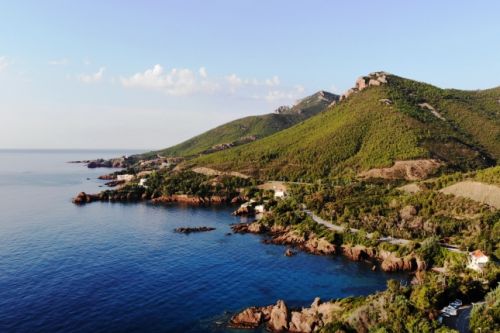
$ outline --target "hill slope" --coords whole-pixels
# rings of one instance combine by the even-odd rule
[[[391,166],[395,161],[425,158],[432,158],[443,162],[446,168],[454,170],[465,170],[494,165],[500,158],[500,88],[478,91],[463,91],[451,89],[442,89],[426,84],[379,72],[358,80],[355,87],[341,97],[341,101],[327,110],[301,123],[263,139],[240,147],[203,156],[191,161],[189,165],[201,165],[223,170],[233,170],[263,178],[298,180],[313,180],[319,177],[335,177],[345,174],[353,174],[373,168]]]
[[[278,108],[275,113],[241,118],[222,125],[199,135],[179,144],[165,149],[144,154],[139,156],[139,158],[158,155],[167,156],[189,156],[223,150],[228,148],[257,140],[287,128],[324,110],[334,101],[338,100],[339,96],[324,91],[320,91],[297,102],[294,106],[290,107],[285,106]]]

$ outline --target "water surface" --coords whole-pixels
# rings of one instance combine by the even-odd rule
[[[230,224],[241,220],[230,215],[231,207],[195,208],[176,205],[158,206],[146,204],[94,203],[84,206],[74,206],[70,201],[72,196],[83,190],[91,193],[100,190],[103,182],[96,179],[98,175],[106,173],[106,169],[89,169],[81,165],[64,163],[71,160],[118,156],[127,152],[95,151],[0,151],[0,332],[216,332],[230,331],[213,324],[231,313],[252,305],[269,305],[282,298],[292,305],[309,305],[316,296],[326,299],[365,294],[384,289],[388,278],[404,279],[404,275],[372,272],[368,264],[351,262],[341,257],[323,257],[301,253],[291,258],[283,256],[285,247],[261,244],[262,236],[230,234]],[[215,226],[215,231],[186,235],[172,232],[177,226]]]

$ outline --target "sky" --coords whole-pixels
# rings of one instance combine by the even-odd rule
[[[99,1],[45,1],[0,0],[0,148],[105,148],[156,149],[170,146],[223,123],[244,116],[271,112],[278,106],[292,104],[298,99],[320,90],[326,90],[339,94],[353,86],[357,77],[380,70],[447,88],[482,89],[500,86],[500,1],[393,1],[259,0]]]

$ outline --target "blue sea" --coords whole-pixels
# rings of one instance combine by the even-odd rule
[[[218,323],[226,320],[231,314],[249,306],[274,304],[279,298],[294,306],[309,305],[316,296],[326,299],[365,294],[384,289],[388,278],[405,279],[405,275],[372,272],[368,264],[349,261],[342,257],[316,256],[304,253],[291,257],[284,257],[285,247],[262,244],[262,236],[234,234],[228,235],[232,223],[240,222],[240,218],[230,216],[235,207],[189,207],[177,205],[157,206],[149,204],[95,203],[83,206],[72,205],[71,198],[81,191],[92,193],[102,190],[103,182],[96,178],[110,169],[88,169],[84,165],[65,163],[71,160],[117,157],[134,151],[26,151],[0,150],[0,332],[233,332]],[[174,233],[174,228],[182,226],[213,226],[215,231],[187,235]]]

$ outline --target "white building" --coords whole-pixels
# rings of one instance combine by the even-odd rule
[[[480,250],[476,250],[474,251],[469,253],[469,263],[467,267],[474,270],[478,271],[482,271],[483,266],[489,262],[489,257],[486,255]]]
[[[141,178],[139,182],[139,186],[145,187],[146,188],[147,186],[145,184],[147,180],[147,178]]]
[[[255,212],[258,213],[264,213],[265,211],[264,205],[262,204],[260,205],[256,205],[255,208]]]

